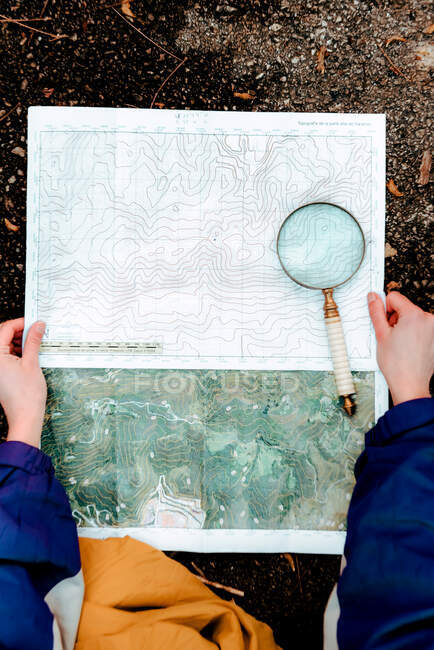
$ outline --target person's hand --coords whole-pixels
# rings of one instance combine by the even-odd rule
[[[7,440],[17,440],[38,447],[39,445],[45,408],[47,391],[45,379],[39,365],[38,356],[40,344],[45,328],[45,324],[41,322],[34,323],[29,330],[21,358],[21,344],[24,325],[24,317],[0,323],[0,402],[4,410],[8,423],[8,433]]]
[[[400,293],[393,291],[386,296],[387,313],[385,312],[383,302],[380,296],[372,292],[368,294],[368,303],[370,315],[375,331],[377,342],[377,362],[388,384],[394,405],[413,399],[425,397],[430,397],[429,385],[434,369],[434,316],[422,310]]]

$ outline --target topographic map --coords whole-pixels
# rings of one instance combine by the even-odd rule
[[[201,127],[174,111],[143,111],[142,124],[151,117],[161,121],[150,133],[117,124],[110,129],[101,118],[98,129],[79,125],[83,109],[74,109],[65,115],[77,117],[64,127],[64,109],[54,109],[38,129],[33,174],[35,195],[30,194],[37,257],[33,290],[33,312],[47,323],[43,361],[44,365],[126,366],[150,368],[331,369],[326,331],[322,319],[322,295],[291,282],[281,268],[276,252],[276,240],[280,225],[292,209],[311,201],[325,201],[340,204],[358,217],[369,248],[361,269],[346,286],[337,290],[349,355],[355,369],[375,370],[375,354],[365,296],[378,282],[378,200],[375,182],[375,138],[380,130],[380,120],[365,121],[366,127],[329,135],[296,133],[290,121],[283,135],[275,128],[280,119],[258,134],[264,115],[252,114],[256,128],[241,128],[248,119],[246,115],[230,116],[239,126],[230,128],[221,120],[221,128],[208,124]],[[112,348],[110,354],[70,354],[62,359],[56,344],[61,342],[63,351],[74,352],[67,344],[136,342],[142,353],[129,358]],[[45,109],[36,109],[36,116],[45,116]],[[166,116],[172,123],[162,130]]]
[[[353,465],[362,448],[364,434],[374,423],[374,372],[353,373],[358,395],[358,411],[349,419],[339,406],[332,373],[305,371],[279,372],[236,371],[60,369],[45,370],[49,391],[42,447],[53,459],[57,476],[66,488],[77,525],[84,528],[87,535],[110,526],[111,534],[128,527],[130,535],[145,527],[144,540],[170,548],[185,543],[185,532],[196,534],[191,547],[201,550],[223,550],[211,538],[203,537],[203,533],[244,529],[250,534],[250,550],[271,548],[284,550],[291,546],[289,531],[343,531],[353,480]],[[231,536],[227,550],[238,548]],[[274,530],[275,540],[260,535]]]
[[[365,432],[387,408],[387,390],[375,360],[375,343],[366,305],[366,292],[382,290],[384,251],[384,115],[289,114],[36,107],[29,110],[26,327],[37,318],[47,322],[41,357],[50,390],[42,448],[53,457],[57,475],[66,487],[79,528],[85,534],[100,536],[127,533],[166,549],[339,552],[343,544],[346,511],[353,481],[352,468]],[[294,284],[281,268],[276,251],[276,236],[287,215],[302,204],[321,201],[339,204],[359,219],[366,242],[366,256],[357,274],[336,292],[357,393],[358,413],[349,419],[338,404],[322,311],[323,293]]]

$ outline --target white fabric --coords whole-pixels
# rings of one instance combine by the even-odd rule
[[[47,594],[44,599],[53,615],[54,620],[53,625],[53,633],[54,639],[53,646],[53,650],[73,650],[74,646],[82,607],[84,592],[84,583],[82,569],[74,576],[63,580],[55,585]]]
[[[338,650],[337,631],[337,625],[340,614],[340,607],[337,595],[337,583],[333,589],[330,596],[325,610],[323,624],[323,650]],[[346,561],[344,556],[342,556],[340,574],[341,575],[346,565]]]

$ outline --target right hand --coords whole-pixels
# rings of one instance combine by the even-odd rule
[[[368,296],[368,304],[370,316],[374,327],[377,341],[377,362],[388,384],[394,405],[410,400],[425,397],[430,397],[429,385],[434,369],[434,316],[422,310],[400,293],[393,291],[386,296],[387,313],[385,312],[383,302],[380,296],[372,292]],[[374,298],[369,301],[370,295]]]

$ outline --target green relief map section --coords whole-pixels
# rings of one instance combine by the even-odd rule
[[[363,446],[363,434],[374,424],[374,372],[353,373],[357,393],[358,412],[350,419],[343,411],[335,394],[334,376],[329,372],[294,371],[289,372],[160,370],[47,369],[48,401],[42,441],[42,449],[52,457],[57,475],[67,491],[78,526],[159,526],[166,527],[343,530],[353,482],[353,465]]]

